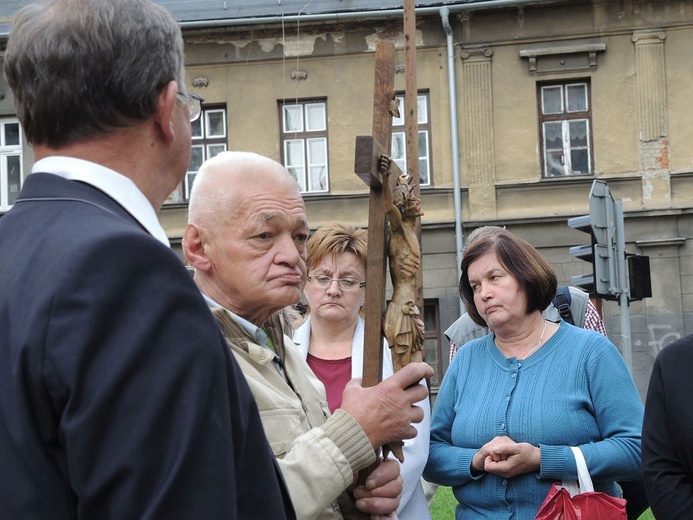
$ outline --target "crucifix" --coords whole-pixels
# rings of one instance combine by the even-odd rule
[[[372,136],[360,136],[356,138],[355,171],[370,188],[369,200],[368,247],[366,280],[364,362],[362,384],[370,387],[380,382],[382,375],[382,338],[384,332],[392,349],[394,366],[396,370],[411,361],[423,360],[424,329],[421,317],[422,301],[420,229],[420,202],[418,198],[418,128],[415,65],[415,37],[414,0],[405,0],[405,46],[407,78],[406,106],[407,142],[408,168],[405,176],[390,159],[392,115],[399,116],[394,90],[394,46],[392,42],[380,41],[376,47],[373,128]],[[390,272],[393,284],[393,297],[383,320],[383,308],[385,300],[385,258],[387,243],[386,215],[391,229],[391,241],[389,250]],[[402,444],[387,446],[403,462]]]

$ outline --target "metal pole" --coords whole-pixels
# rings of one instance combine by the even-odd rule
[[[623,357],[628,369],[632,373],[632,362],[631,337],[629,307],[629,293],[626,274],[625,245],[625,234],[622,201],[623,200],[619,199],[614,201],[616,236],[616,254],[618,277],[618,282],[619,300],[621,324],[621,344]]]

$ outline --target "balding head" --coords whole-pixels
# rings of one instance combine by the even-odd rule
[[[195,280],[202,292],[221,305],[256,325],[262,324],[270,314],[299,301],[306,275],[306,260],[305,243],[309,233],[304,204],[296,181],[280,163],[253,153],[241,152],[225,152],[204,163],[195,181],[190,200],[189,223],[184,234],[182,244],[186,257],[195,270]]]
[[[188,222],[211,227],[237,217],[237,200],[247,186],[262,184],[278,184],[286,187],[288,193],[299,193],[299,185],[283,165],[267,157],[252,152],[228,151],[219,154],[203,163],[196,175],[190,196]]]

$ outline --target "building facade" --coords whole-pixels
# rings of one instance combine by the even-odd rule
[[[567,227],[567,218],[588,213],[588,196],[593,179],[606,180],[614,197],[623,202],[627,252],[650,256],[653,297],[630,304],[632,371],[643,397],[655,354],[670,341],[693,332],[693,94],[693,2],[671,0],[555,1],[494,0],[458,2],[417,2],[416,29],[420,188],[422,201],[423,278],[428,361],[437,369],[436,387],[447,366],[448,348],[442,333],[462,312],[457,290],[459,253],[467,234],[480,225],[503,225],[536,246],[555,267],[561,284],[569,284],[572,275],[586,273],[591,266],[570,256],[569,247],[586,241],[587,236]],[[194,128],[193,156],[187,177],[159,214],[174,247],[178,248],[187,217],[187,195],[200,162],[224,149],[255,151],[283,162],[301,184],[312,228],[337,221],[366,227],[368,223],[368,188],[354,172],[355,136],[371,134],[376,44],[381,40],[395,41],[395,92],[404,96],[405,78],[402,3],[392,1],[248,2],[243,6],[220,7],[220,2],[190,0],[186,2],[159,2],[173,11],[185,32],[188,90],[204,97],[204,113]],[[8,209],[31,163],[31,151],[23,140],[5,84],[0,102],[0,213]],[[610,300],[601,306],[611,341],[622,349],[620,306]],[[393,119],[392,155],[401,166],[406,165],[403,118]]]

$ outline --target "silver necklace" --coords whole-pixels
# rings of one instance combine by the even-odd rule
[[[525,355],[523,359],[527,359],[529,357],[541,346],[547,326],[547,322],[548,321],[544,320],[544,325],[539,339],[535,347],[526,354]]]

